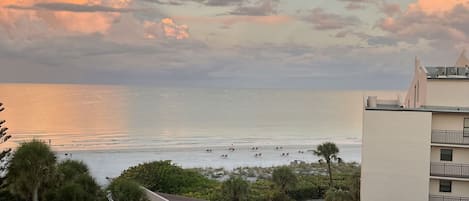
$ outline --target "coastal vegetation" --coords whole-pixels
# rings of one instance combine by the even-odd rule
[[[0,191],[1,201],[60,201],[64,200],[77,201],[104,201],[109,195],[116,201],[147,201],[146,195],[141,186],[155,192],[174,194],[206,200],[215,201],[299,201],[315,199],[324,199],[328,201],[358,201],[360,188],[360,166],[356,163],[342,163],[338,157],[339,149],[332,143],[325,143],[318,146],[314,153],[322,158],[318,163],[308,163],[301,161],[295,161],[286,166],[276,167],[241,167],[231,170],[226,170],[222,168],[201,168],[185,169],[178,166],[169,161],[157,161],[140,164],[127,169],[118,177],[113,179],[107,189],[102,189],[90,174],[87,165],[80,161],[68,160],[59,161],[48,145],[38,140],[28,142],[22,143],[13,154],[9,164],[5,183]]]
[[[228,180],[224,181],[221,186],[223,198],[222,200],[227,201],[245,201],[248,199],[249,185],[248,181],[238,176],[231,176]]]
[[[56,158],[54,154],[47,145],[37,140],[32,141],[21,145],[14,154],[10,162],[7,175],[7,182],[12,193],[17,195],[26,200],[38,201],[39,197],[45,195],[46,187],[47,185],[51,185],[55,175],[54,175],[56,168]]]
[[[314,150],[314,154],[317,156],[322,158],[319,162],[323,162],[323,158],[326,161],[329,178],[329,186],[332,187],[333,183],[333,178],[332,174],[331,165],[333,161],[336,161],[340,163],[342,160],[338,156],[339,150],[337,146],[333,143],[329,142],[327,142],[318,146],[316,150]]]
[[[285,166],[283,166],[275,169],[272,174],[272,179],[274,183],[278,186],[281,193],[287,194],[289,190],[293,189],[296,185],[297,181],[297,177],[296,176],[291,169]]]
[[[358,163],[343,163],[338,156],[339,150],[334,143],[325,143],[318,146],[314,153],[323,159],[316,163],[308,163],[294,160],[289,166],[273,167],[241,167],[231,170],[226,170],[222,168],[206,168],[184,169],[174,164],[170,161],[158,161],[137,165],[126,170],[117,178],[132,180],[153,191],[158,192],[183,195],[184,196],[214,201],[279,201],[321,199],[325,199],[329,201],[359,201],[360,167]]]
[[[190,193],[209,193],[205,190],[214,188],[219,183],[216,181],[205,177],[194,170],[184,169],[171,163],[171,161],[154,161],[156,162],[144,163],[130,168],[124,171],[118,179],[123,179],[132,180],[137,182],[146,188],[152,191],[173,194],[178,194],[182,195]]]
[[[145,193],[142,189],[138,183],[130,180],[122,179],[114,179],[110,184],[108,187],[108,191],[111,192],[113,200],[116,201],[148,201],[148,199],[145,194]]]
[[[8,164],[6,179],[0,190],[0,197],[2,201],[79,201],[106,201],[106,194],[91,175],[87,166],[83,162],[68,159],[60,162],[57,161],[57,157],[47,144],[38,140],[34,140],[21,144],[13,154]],[[145,201],[142,188],[141,190],[138,184],[134,183],[129,187],[124,180],[120,183],[114,183],[110,188],[111,193],[124,190],[126,194],[133,195],[142,195],[138,201]],[[123,201],[128,199],[116,199],[116,201]]]
[[[4,176],[4,171],[6,170],[7,162],[7,157],[10,155],[11,149],[6,149],[1,146],[3,144],[9,140],[12,136],[7,133],[8,129],[8,128],[3,125],[6,123],[6,120],[4,120],[0,119],[0,166],[0,188],[3,184],[5,179]],[[6,108],[2,105],[4,104],[0,102],[0,112],[3,112],[5,109]],[[0,194],[1,196],[1,191]]]

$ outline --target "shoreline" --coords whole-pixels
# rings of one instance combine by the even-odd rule
[[[213,152],[208,152],[202,148],[187,148],[189,149],[173,148],[169,149],[163,148],[158,149],[128,150],[84,151],[56,151],[60,160],[70,159],[83,161],[88,165],[92,174],[101,185],[106,183],[105,177],[117,177],[123,170],[141,163],[163,160],[170,160],[177,165],[186,168],[222,168],[229,170],[241,167],[270,167],[274,166],[287,165],[294,161],[303,161],[309,163],[316,162],[320,159],[307,150],[314,149],[314,145],[298,145],[296,146],[286,145],[280,150],[275,150],[275,147],[280,145],[257,146],[258,150],[252,150],[247,146],[233,146],[238,149],[234,151],[227,150],[230,147],[221,146],[217,149],[212,147]],[[361,163],[361,144],[338,144],[340,151],[340,156],[347,162],[356,162]],[[262,157],[254,157],[258,153],[262,153]],[[282,153],[289,153],[288,156],[282,156]],[[298,150],[303,150],[305,153],[298,153]],[[226,159],[220,156],[227,154]]]
[[[210,149],[218,151],[222,151],[227,150],[232,147],[239,151],[247,150],[251,151],[251,147],[257,147],[260,149],[269,151],[270,150],[275,150],[276,147],[282,147],[285,149],[302,149],[306,151],[315,148],[319,143],[312,143],[310,144],[301,144],[297,145],[289,144],[243,144],[239,145],[233,144],[233,146],[229,145],[216,145],[210,146],[206,145],[192,146],[179,146],[157,147],[135,148],[130,147],[128,148],[89,149],[71,149],[65,150],[55,149],[54,145],[52,145],[53,151],[57,153],[117,153],[140,152],[175,152],[198,151],[205,151],[206,149]],[[361,143],[335,143],[340,147],[352,147],[361,146]]]

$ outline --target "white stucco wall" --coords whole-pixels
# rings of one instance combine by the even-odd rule
[[[462,164],[469,164],[469,149],[465,148],[445,147],[437,147],[433,146],[431,149],[431,162],[453,163]],[[452,149],[453,151],[453,161],[440,161],[440,149]]]
[[[428,201],[429,190],[430,160],[431,113],[427,112],[378,111],[365,110],[363,116],[364,120],[363,125],[362,164],[361,195],[361,201]]]
[[[432,129],[441,130],[453,130],[462,131],[464,126],[464,118],[469,118],[469,114],[449,113],[434,113],[432,117]]]
[[[435,195],[453,196],[458,197],[469,197],[469,182],[465,181],[452,181],[452,191],[451,193],[439,192],[439,180],[437,179],[431,179],[430,182],[430,194]]]
[[[463,107],[469,107],[469,80],[427,80],[427,99],[425,105],[430,106],[440,106]]]

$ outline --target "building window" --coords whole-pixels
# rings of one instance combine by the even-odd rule
[[[452,161],[453,159],[453,150],[451,149],[440,149],[440,160],[443,161]]]
[[[465,137],[469,137],[469,118],[465,118],[464,121],[463,136]]]
[[[439,187],[439,192],[452,192],[452,181],[448,180],[440,180]]]

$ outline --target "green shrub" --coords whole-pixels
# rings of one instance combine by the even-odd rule
[[[148,200],[145,192],[143,188],[141,188],[139,184],[130,180],[122,179],[123,178],[119,178],[114,180],[113,180],[109,186],[108,189],[111,193],[114,201],[146,201]]]
[[[183,169],[180,167],[172,164],[171,161],[156,161],[154,162],[146,163],[135,166],[128,169],[123,172],[120,177],[135,181],[152,191],[173,194],[186,194],[192,192],[200,192],[205,190],[208,188],[213,188],[218,182],[208,179],[198,172],[191,170]]]
[[[353,199],[351,193],[348,191],[340,189],[330,188],[326,193],[325,197],[325,201],[350,201]]]
[[[249,185],[248,181],[247,181],[242,178],[238,176],[233,176],[229,178],[229,179],[222,183],[222,187],[221,187],[223,198],[223,200],[228,201],[246,201],[248,197],[249,191]]]

